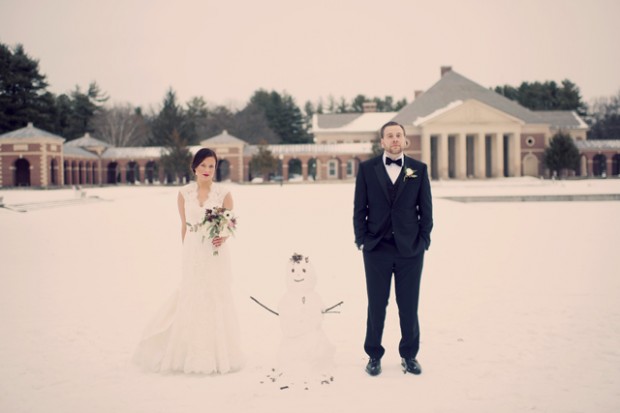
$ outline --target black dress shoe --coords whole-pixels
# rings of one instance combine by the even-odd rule
[[[422,372],[421,366],[415,358],[402,358],[402,366],[405,370],[405,372],[417,375],[421,374]]]
[[[368,363],[366,367],[366,372],[371,376],[376,376],[380,374],[381,372],[381,363],[380,359],[370,358]]]

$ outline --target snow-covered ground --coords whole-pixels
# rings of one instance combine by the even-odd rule
[[[418,358],[424,370],[422,376],[403,375],[398,354],[398,319],[394,301],[389,305],[384,342],[387,349],[382,375],[372,378],[364,373],[366,358],[362,348],[366,304],[362,258],[353,245],[352,222],[353,183],[290,185],[231,185],[240,222],[236,239],[231,241],[235,262],[235,295],[249,364],[240,372],[222,377],[144,374],[129,362],[145,324],[176,287],[180,276],[180,239],[175,187],[118,187],[85,189],[87,197],[98,196],[102,201],[53,207],[52,201],[76,199],[73,190],[0,190],[5,205],[47,202],[49,207],[22,213],[0,207],[0,412],[90,413],[131,412],[372,412],[394,410],[425,412],[620,412],[620,280],[618,238],[620,231],[620,202],[463,203],[446,200],[442,196],[620,193],[620,180],[548,181],[521,179],[433,182],[435,227],[423,274],[420,311],[423,344]],[[336,348],[337,369],[332,384],[285,390],[265,379],[273,366],[280,339],[279,320],[249,299],[250,294],[274,308],[285,290],[284,267],[293,251],[312,257],[319,281],[317,289],[327,305],[344,300],[340,314],[325,315],[324,328]]]

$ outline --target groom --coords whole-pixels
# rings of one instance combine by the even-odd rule
[[[363,251],[368,301],[367,327],[364,348],[370,359],[365,372],[374,377],[381,373],[381,359],[385,351],[381,344],[392,276],[394,275],[396,299],[399,312],[401,335],[399,350],[403,367],[408,373],[421,374],[421,368],[416,358],[419,349],[420,333],[417,313],[418,309],[419,291],[424,254],[430,244],[430,235],[433,224],[431,191],[427,168],[425,164],[404,155],[405,131],[403,126],[395,122],[387,122],[381,129],[381,144],[384,154],[361,163],[356,180],[353,219],[356,245]]]

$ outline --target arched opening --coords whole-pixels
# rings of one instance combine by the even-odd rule
[[[539,176],[539,162],[537,157],[530,153],[524,157],[523,162],[523,176],[532,176],[536,177]]]
[[[80,185],[83,185],[85,182],[84,170],[84,166],[83,162],[80,161],[78,165],[78,181]]]
[[[230,180],[230,163],[227,159],[223,159],[218,162],[218,163],[216,175],[216,180],[219,182]]]
[[[71,179],[71,170],[70,165],[68,161],[64,161],[64,184],[66,185],[70,185],[72,184]]]
[[[593,157],[593,175],[599,177],[606,177],[607,161],[605,155],[601,154],[598,154]]]
[[[119,167],[117,162],[112,162],[108,164],[107,169],[107,183],[110,184],[116,184],[121,181],[120,180],[120,174]]]
[[[91,176],[90,172],[91,170],[90,166],[90,162],[85,162],[84,167],[84,183],[87,184],[91,184]]]
[[[15,186],[31,186],[30,177],[30,164],[28,160],[22,158],[17,160],[16,160],[14,165],[15,169]]]
[[[76,161],[72,161],[71,165],[72,171],[72,183],[75,185],[80,184],[79,175],[78,165]]]
[[[58,163],[55,159],[51,159],[50,166],[50,185],[58,185],[58,175],[57,177],[58,171]]]
[[[139,176],[139,168],[138,164],[134,161],[130,161],[132,162],[129,162],[126,168],[126,182],[128,183],[135,184]]]
[[[296,158],[293,158],[288,161],[288,180],[291,181],[296,181],[303,180],[302,169],[302,161]]]
[[[158,169],[157,165],[154,161],[150,161],[146,163],[145,172],[145,181],[151,184],[153,184],[156,179],[156,177],[158,173]]]
[[[620,177],[620,154],[617,154],[612,157],[612,173],[611,171],[612,176]]]

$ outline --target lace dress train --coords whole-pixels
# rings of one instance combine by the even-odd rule
[[[159,372],[177,372],[211,374],[232,372],[240,369],[244,362],[240,346],[239,328],[231,288],[231,272],[230,254],[226,242],[218,250],[218,255],[214,256],[210,240],[202,241],[202,234],[194,232],[187,231],[183,245],[182,276],[180,285],[147,326],[134,356],[134,361],[147,370]],[[203,206],[199,205],[196,182],[182,188],[180,192],[184,198],[186,219],[188,223],[200,222],[206,209],[221,206],[227,191],[217,183],[213,183],[209,197]]]

